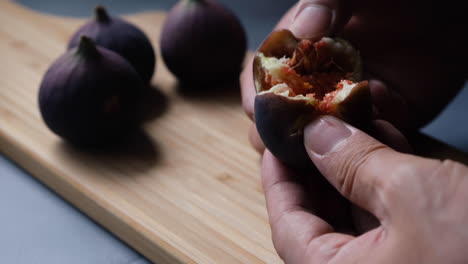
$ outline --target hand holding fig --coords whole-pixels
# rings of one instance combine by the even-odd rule
[[[467,189],[459,193],[467,193],[468,187],[464,179],[468,173],[466,166],[449,161],[442,163],[396,152],[381,143],[381,141],[394,148],[408,149],[403,136],[388,123],[379,131],[392,134],[377,141],[355,128],[333,117],[320,117],[305,129],[305,150],[327,180],[348,199],[376,215],[382,224],[360,236],[354,236],[337,231],[333,222],[342,211],[349,209],[336,203],[335,197],[314,182],[321,178],[317,172],[299,176],[266,150],[263,159],[262,178],[275,248],[286,263],[313,263],[322,262],[355,263],[367,262],[374,263],[465,263],[468,258],[460,245],[468,244],[467,239],[456,234],[467,223],[454,224],[465,218],[466,211],[461,206],[466,198],[455,199],[448,182],[454,180],[459,188]],[[444,7],[423,1],[369,1],[310,0],[302,1],[283,18],[277,28],[290,28],[298,37],[316,40],[328,34],[336,34],[348,40],[361,52],[364,69],[364,78],[368,78],[373,103],[376,110],[374,117],[389,120],[400,129],[411,132],[428,122],[443,108],[459,89],[466,75],[459,70],[468,57],[465,47],[467,40],[460,36],[459,32],[463,32],[463,12],[458,9],[454,11],[451,4],[449,20]],[[254,115],[254,99],[256,95],[251,63],[244,70],[241,80],[244,107],[250,117]],[[333,15],[310,15],[313,9],[318,8]],[[439,209],[425,206],[440,204],[440,197],[449,197]],[[449,41],[434,41],[437,36],[452,36]],[[453,224],[438,225],[441,215]],[[351,216],[340,219],[353,223]],[[454,208],[449,213],[445,208]]]
[[[387,120],[406,133],[410,133],[424,125],[436,116],[462,87],[466,77],[464,64],[468,57],[467,40],[458,32],[463,32],[465,23],[462,12],[451,8],[450,12],[443,7],[435,6],[424,1],[401,2],[387,1],[372,1],[309,0],[301,1],[287,13],[277,26],[278,29],[289,28],[297,37],[318,39],[327,34],[335,34],[349,41],[360,51],[364,68],[363,77],[368,80],[374,107],[374,118]],[[247,65],[241,77],[241,83],[244,108],[249,116],[253,116],[255,91],[251,69],[251,65]],[[450,41],[434,41],[435,36],[450,36]],[[444,52],[432,52],[436,50]],[[315,15],[310,15],[316,11]]]
[[[345,263],[466,263],[468,256],[464,247],[468,242],[468,235],[461,231],[467,225],[468,211],[464,205],[468,195],[468,167],[457,162],[433,160],[397,152],[357,129],[335,118],[327,116],[317,119],[305,128],[305,148],[322,175],[345,197],[374,215],[378,221],[362,232],[342,233],[326,220],[330,212],[340,212],[341,207],[330,208],[332,204],[316,185],[304,185],[292,170],[287,168],[267,151],[263,159],[262,179],[275,248],[285,263],[296,264],[328,262]],[[386,132],[397,133],[396,128],[387,127]],[[353,218],[349,216],[343,220],[353,224]]]

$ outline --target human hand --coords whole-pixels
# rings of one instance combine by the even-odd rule
[[[468,223],[468,210],[465,206],[468,196],[468,167],[450,160],[442,161],[423,158],[395,151],[359,130],[335,118],[327,116],[316,120],[305,128],[305,146],[310,157],[324,177],[346,198],[375,216],[379,221],[378,226],[360,235],[355,236],[338,232],[317,213],[329,205],[327,200],[314,185],[304,186],[303,181],[266,151],[263,159],[262,178],[274,245],[281,258],[288,264],[301,263],[468,263],[468,254],[465,249],[468,242],[468,234],[465,230]],[[394,138],[398,134],[394,128],[388,126],[379,132],[392,134],[389,138]],[[336,211],[342,208],[328,208]],[[311,178],[320,175],[307,175]]]
[[[337,35],[350,41],[361,53],[364,67],[365,79],[368,79],[375,108],[375,118],[387,120],[403,131],[414,131],[433,119],[448,103],[462,87],[467,75],[465,63],[468,58],[467,41],[462,33],[466,30],[466,24],[461,11],[455,4],[443,5],[421,0],[414,1],[332,0],[301,0],[280,21],[277,28],[289,28],[297,37],[317,39],[325,35]],[[243,104],[248,115],[253,118],[254,90],[251,61],[246,67],[241,77]],[[257,149],[262,149],[262,144],[254,127],[250,132],[252,142]]]

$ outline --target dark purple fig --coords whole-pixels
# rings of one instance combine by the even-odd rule
[[[127,22],[122,19],[108,15],[105,9],[101,5],[95,8],[95,18],[81,27],[72,37],[68,45],[68,50],[77,46],[81,35],[85,35],[93,39],[96,44],[115,52],[127,59],[140,75],[144,82],[150,82],[154,72],[156,59],[154,50],[150,41],[143,31],[134,25]]]
[[[246,51],[246,37],[245,32],[239,20],[231,11],[214,0],[180,0],[170,11],[163,26],[160,43],[162,56],[168,68],[182,83],[191,84],[206,84],[213,85],[220,81],[228,81],[238,78]]]
[[[135,117],[145,85],[136,71],[123,57],[109,50],[95,45],[90,38],[82,36],[78,46],[69,50],[52,64],[43,78],[39,91],[39,105],[42,116],[47,126],[59,136],[76,145],[95,146],[114,142],[138,125]]]
[[[254,108],[256,125],[260,136],[266,147],[279,159],[291,167],[298,168],[303,168],[312,166],[303,144],[303,132],[304,126],[319,115],[333,115],[361,128],[366,127],[371,118],[372,106],[370,92],[367,81],[361,81],[362,67],[359,52],[350,45],[347,41],[340,39],[325,38],[315,41],[304,39],[297,39],[289,30],[280,30],[272,33],[265,41],[255,55],[253,66],[254,80],[257,92]]]

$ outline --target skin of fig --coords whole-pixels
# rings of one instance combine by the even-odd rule
[[[314,168],[314,166],[309,157],[305,149],[303,139],[303,134],[304,126],[317,117],[322,114],[312,105],[300,100],[294,100],[283,96],[270,93],[256,94],[254,106],[255,123],[259,134],[266,148],[276,157],[291,168],[300,170]],[[370,90],[367,81],[362,81],[355,87],[345,100],[336,105],[330,114],[343,120],[357,127],[365,130],[370,122],[372,114],[372,106]],[[284,56],[291,57],[295,47],[298,42],[291,32],[286,30],[276,31],[265,40],[259,50],[267,56],[273,56],[279,58]],[[263,72],[259,58],[255,57],[253,65],[253,69],[255,84],[261,87],[256,87],[258,92],[266,89],[267,85],[264,81],[265,74]]]
[[[214,84],[218,81],[230,81],[238,78],[246,51],[246,35],[243,27],[237,17],[228,9],[215,1],[209,0],[180,0],[169,12],[162,29],[160,45],[163,59],[167,67],[177,78],[180,82],[190,84]]]
[[[56,60],[50,67],[43,78],[39,91],[39,106],[42,117],[48,127],[55,133],[74,145],[90,147],[112,144],[137,126],[135,116],[144,88],[143,82],[133,67],[121,56],[105,48],[97,47],[96,54],[85,54],[77,53],[78,48],[73,48]]]
[[[293,34],[291,31],[284,29],[282,30],[278,30],[274,31],[267,37],[258,50],[258,51],[263,53],[267,57],[272,57],[281,58],[284,56],[288,57],[292,57],[294,51],[299,41]]]
[[[372,100],[370,91],[368,81],[360,81],[357,85],[345,99],[337,105],[333,114],[334,116],[339,118],[352,125],[363,130],[367,130],[370,121],[372,117]]]
[[[305,103],[307,102],[300,100],[291,100],[286,97],[277,95],[272,93],[264,93],[255,97],[254,110],[256,126],[259,134],[266,148],[277,158],[286,164],[290,167],[300,169],[310,167],[311,165],[310,159],[304,147],[303,138],[303,128],[307,123],[317,116],[317,112],[315,108]]]
[[[85,35],[93,39],[96,44],[117,53],[126,59],[136,70],[140,75],[145,84],[151,81],[155,69],[156,61],[156,56],[154,50],[150,41],[144,32],[134,25],[120,18],[109,16],[109,20],[104,22],[98,21],[94,19],[83,25],[71,38],[68,45],[68,49],[74,48],[79,44],[80,36]]]

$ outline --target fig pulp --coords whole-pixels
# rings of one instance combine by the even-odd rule
[[[68,45],[68,50],[77,46],[81,35],[85,35],[93,39],[96,44],[117,53],[126,59],[136,70],[140,75],[144,82],[150,82],[154,72],[156,59],[152,45],[145,33],[135,26],[117,17],[109,16],[105,9],[101,5],[95,8],[95,18],[81,27],[72,37]]]
[[[39,105],[42,116],[47,126],[59,136],[76,145],[95,146],[110,143],[124,135],[136,126],[135,116],[140,99],[145,87],[140,77],[132,66],[118,54],[104,48],[96,46],[90,38],[82,36],[78,46],[69,50],[52,64],[46,73],[39,88]]]
[[[372,107],[369,87],[367,81],[361,81],[362,66],[359,54],[347,41],[340,39],[334,39],[325,37],[317,41],[297,39],[289,30],[280,30],[272,33],[265,41],[255,55],[253,66],[255,87],[257,91],[254,108],[256,125],[260,136],[266,147],[279,159],[291,167],[298,168],[304,168],[312,165],[303,144],[303,132],[304,126],[319,115],[333,115],[357,127],[362,127],[370,120]]]
[[[220,81],[230,81],[238,78],[246,51],[246,37],[244,29],[236,16],[229,10],[214,0],[180,0],[169,12],[163,26],[160,43],[162,56],[169,70],[184,84],[202,84],[215,85]]]

